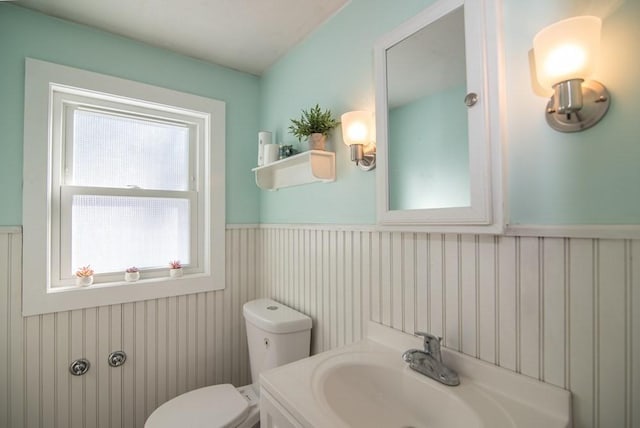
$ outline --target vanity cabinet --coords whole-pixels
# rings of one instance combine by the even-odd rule
[[[295,418],[285,409],[267,392],[262,387],[260,398],[260,426],[263,428],[304,428],[301,424],[297,422]]]
[[[374,46],[376,87],[376,111],[378,172],[377,177],[378,223],[408,230],[480,233],[501,233],[503,229],[502,150],[500,123],[502,69],[500,62],[499,0],[439,0],[380,39]]]

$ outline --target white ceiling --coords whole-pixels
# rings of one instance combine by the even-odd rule
[[[17,0],[15,4],[40,11],[46,14],[94,27],[210,62],[253,74],[260,75],[279,58],[345,5],[349,0]]]

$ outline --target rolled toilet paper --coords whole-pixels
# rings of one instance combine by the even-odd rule
[[[267,131],[260,131],[258,134],[258,166],[264,165],[264,146],[272,143],[272,133]]]
[[[266,165],[276,161],[279,160],[279,154],[280,148],[278,144],[267,144],[265,145],[264,146],[264,165]]]

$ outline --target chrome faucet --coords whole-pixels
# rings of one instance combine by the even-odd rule
[[[424,339],[424,350],[411,349],[403,353],[402,359],[408,363],[410,368],[420,373],[449,386],[458,386],[460,382],[458,374],[453,370],[443,364],[440,347],[441,338],[431,334],[423,332],[415,332],[415,336],[422,336]]]

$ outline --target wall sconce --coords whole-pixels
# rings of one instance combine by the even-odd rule
[[[607,112],[610,102],[609,93],[600,82],[585,80],[592,75],[595,68],[600,43],[601,19],[593,16],[580,16],[560,21],[543,29],[535,36],[533,41],[537,76],[539,83],[545,88],[553,88],[555,92],[547,105],[546,116],[547,123],[554,129],[561,132],[575,132],[587,129],[596,124]]]
[[[343,139],[346,145],[350,147],[350,157],[361,170],[368,171],[374,169],[376,164],[375,129],[373,125],[373,116],[372,112],[366,111],[352,111],[343,114],[341,117]]]

